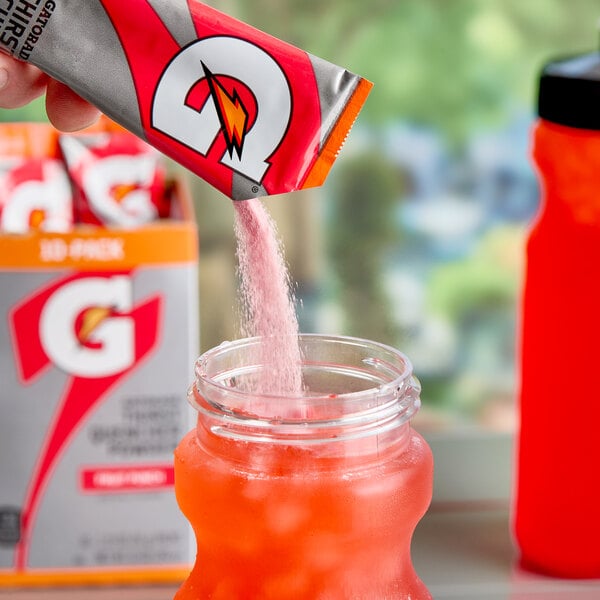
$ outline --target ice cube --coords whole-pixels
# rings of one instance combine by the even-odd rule
[[[277,536],[284,536],[299,530],[307,522],[310,517],[310,511],[307,506],[301,503],[292,502],[288,502],[272,503],[266,512],[266,523],[269,530]]]

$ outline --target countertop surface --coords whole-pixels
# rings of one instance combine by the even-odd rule
[[[454,511],[450,510],[431,510],[419,526],[413,545],[413,561],[420,576],[425,581],[435,600],[600,600],[600,581],[560,580],[532,574],[519,568],[517,558],[511,539],[508,509],[500,508],[489,510]]]
[[[435,600],[600,600],[600,581],[559,580],[535,575],[521,571],[518,567],[510,536],[508,510],[502,507],[472,510],[441,509],[433,507],[419,525],[413,541],[413,561],[418,572],[429,588]],[[171,586],[151,587],[84,589],[0,590],[0,600],[172,600],[176,588]]]

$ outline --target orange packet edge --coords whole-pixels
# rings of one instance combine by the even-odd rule
[[[322,186],[329,172],[348,136],[374,84],[366,79],[361,79],[329,135],[319,155],[309,170],[305,179],[300,188],[303,189]]]

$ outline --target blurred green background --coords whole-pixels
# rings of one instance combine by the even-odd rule
[[[376,86],[326,184],[321,188],[265,201],[278,224],[294,282],[302,330],[351,334],[376,339],[401,348],[410,356],[423,386],[422,426],[437,430],[452,427],[511,431],[514,426],[517,321],[525,234],[538,206],[538,186],[529,157],[529,136],[535,116],[536,83],[541,65],[556,56],[597,50],[598,0],[328,0],[221,0],[209,4],[372,80]],[[200,284],[202,350],[236,335],[235,266],[232,204],[198,179],[186,173],[192,183],[201,239]],[[44,120],[42,100],[15,111],[0,110],[0,120]]]

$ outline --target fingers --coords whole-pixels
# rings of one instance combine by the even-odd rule
[[[73,131],[84,128],[97,120],[100,113],[97,109],[81,98],[74,92],[64,85],[50,78],[35,67],[0,53],[0,108],[12,109],[23,106],[40,96],[46,93],[46,109],[49,119],[56,128],[65,131]]]
[[[94,123],[100,115],[100,111],[84,100],[69,88],[61,83],[57,81],[50,79],[47,84],[46,99],[46,109],[48,117],[53,125],[58,129],[66,132],[75,131],[86,127]]]
[[[48,81],[48,77],[35,67],[7,56],[0,54],[0,108],[5,108],[9,109],[21,107],[27,104],[44,93]]]

